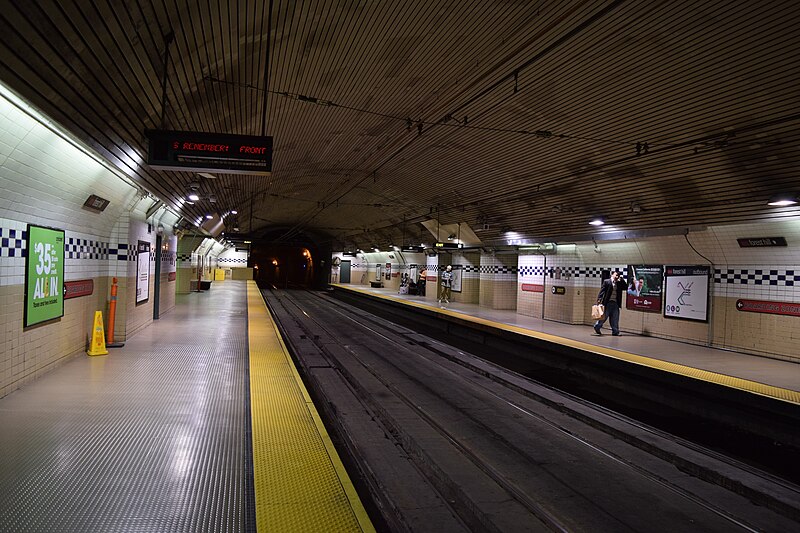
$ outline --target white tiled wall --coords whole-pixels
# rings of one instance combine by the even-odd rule
[[[517,265],[518,259],[516,255],[506,254],[495,255],[483,254],[480,257],[480,305],[494,309],[516,309],[517,303],[517,289],[518,269]]]
[[[111,278],[117,276],[120,280],[117,322],[121,336],[131,332],[129,326],[142,327],[146,320],[128,312],[129,253],[133,226],[128,216],[142,198],[137,188],[82,149],[40,122],[35,112],[0,88],[0,397],[72,357],[84,354],[95,311],[101,311],[107,321]],[[65,230],[64,281],[92,279],[94,288],[93,294],[64,301],[64,317],[28,328],[23,328],[24,258],[24,232],[30,223]],[[83,204],[92,193],[110,201],[102,213],[83,208]],[[144,213],[134,211],[135,219],[143,221]],[[135,322],[127,323],[128,316],[133,316]]]
[[[452,291],[452,301],[456,302],[471,303],[478,304],[480,297],[480,253],[474,252],[453,252],[449,263],[456,268],[461,268],[461,292]]]
[[[711,308],[709,324],[665,318],[662,313],[649,313],[624,309],[621,319],[621,330],[629,332],[704,344],[712,340],[713,345],[773,357],[800,361],[800,354],[796,349],[800,327],[800,317],[741,312],[736,309],[736,300],[743,299],[789,302],[800,302],[800,220],[785,220],[779,222],[715,227],[685,235],[559,246],[557,256],[520,256],[520,284],[537,282],[544,270],[545,294],[518,292],[518,312],[538,317],[538,302],[544,298],[545,318],[574,323],[591,324],[590,308],[599,290],[599,271],[603,269],[619,269],[624,272],[628,264],[676,265],[711,264],[716,272],[711,286]],[[785,237],[789,245],[785,247],[740,248],[736,238]],[[569,297],[558,299],[548,291],[551,285],[565,286]],[[562,280],[555,280],[555,270],[561,268]]]
[[[543,294],[546,274],[545,269],[546,256],[540,255],[520,255],[518,258],[518,272],[517,313],[524,315],[539,318],[543,317],[543,303],[544,299]]]

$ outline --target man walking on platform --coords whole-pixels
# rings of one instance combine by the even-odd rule
[[[603,281],[597,300],[597,304],[603,304],[605,311],[604,315],[594,324],[594,330],[596,335],[601,335],[601,328],[608,317],[611,327],[613,336],[619,336],[619,321],[620,311],[622,304],[622,295],[625,288],[625,283],[620,280],[620,271],[612,271],[610,279]]]

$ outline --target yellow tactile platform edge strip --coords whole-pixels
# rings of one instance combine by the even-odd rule
[[[410,306],[433,311],[467,321],[521,334],[529,337],[536,338],[636,364],[687,377],[716,384],[791,403],[800,405],[800,392],[718,373],[608,348],[511,325],[493,321],[461,313],[429,306],[389,295],[382,294],[363,289],[334,284],[336,288],[362,293],[374,297],[398,302]]]
[[[254,480],[257,530],[261,532],[375,532],[374,528],[291,359],[287,349],[255,283],[248,280],[247,287],[249,348]]]

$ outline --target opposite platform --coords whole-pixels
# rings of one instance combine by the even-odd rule
[[[415,296],[399,295],[391,290],[339,284],[334,284],[334,288],[346,290],[385,299],[474,323],[539,339],[666,372],[800,405],[800,364],[662,339],[629,334],[613,337],[609,335],[598,337],[590,335],[591,327],[566,324],[520,315],[513,311],[491,310],[473,304],[451,303],[444,310],[435,303]]]

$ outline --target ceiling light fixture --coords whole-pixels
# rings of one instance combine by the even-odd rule
[[[593,217],[589,222],[590,225],[596,226],[600,226],[605,224],[605,219],[602,217]]]
[[[211,219],[214,217],[210,214],[206,214],[205,217],[207,219]]]
[[[188,200],[193,202],[198,201],[199,201],[200,197],[199,196],[196,192],[192,191],[187,196]]]
[[[238,211],[236,210],[231,210],[230,213],[234,215],[238,214]]]
[[[768,201],[768,205],[773,206],[787,206],[794,205],[798,203],[798,198],[796,194],[792,193],[779,193],[772,196]]]

